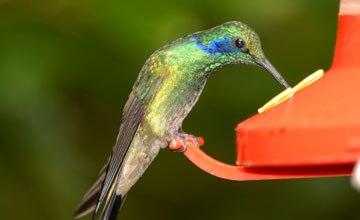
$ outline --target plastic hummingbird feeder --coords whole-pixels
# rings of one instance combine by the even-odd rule
[[[259,110],[259,113],[237,125],[236,132],[237,154],[236,165],[229,165],[216,160],[208,155],[189,140],[185,140],[187,148],[173,140],[170,144],[170,150],[184,150],[184,154],[190,161],[203,170],[218,177],[231,180],[254,180],[300,178],[336,176],[351,175],[354,166],[360,156],[360,5],[360,0],[341,0],[335,51],[331,68],[325,73],[319,71],[310,76],[293,88],[286,90]],[[201,146],[204,140],[199,139]]]

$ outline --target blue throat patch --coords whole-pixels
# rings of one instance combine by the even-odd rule
[[[223,54],[224,53],[237,53],[238,51],[232,44],[230,37],[226,36],[222,39],[212,40],[209,47],[203,44],[202,43],[199,39],[197,35],[194,35],[194,39],[197,41],[196,43],[198,47],[199,48],[205,52],[212,55],[219,53]]]

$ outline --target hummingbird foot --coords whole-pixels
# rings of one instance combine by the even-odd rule
[[[194,144],[198,147],[202,146],[204,143],[204,139],[201,137],[195,137],[194,135],[188,134],[182,131],[181,130],[171,142],[170,141],[169,147],[172,151],[181,153],[186,151],[188,144]]]
[[[186,144],[185,140],[189,140],[193,141],[196,145],[198,147],[200,147],[200,144],[197,137],[191,134],[188,134],[184,132],[181,130],[177,135],[177,139],[180,139],[181,140]]]

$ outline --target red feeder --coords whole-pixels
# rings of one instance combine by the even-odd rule
[[[210,174],[223,178],[233,180],[250,180],[296,178],[320,177],[331,176],[351,175],[353,167],[360,156],[360,14],[360,0],[343,0],[341,4],[339,17],[337,38],[334,59],[331,68],[318,80],[300,91],[296,92],[293,96],[280,104],[260,114],[255,115],[239,124],[236,129],[237,153],[237,166],[222,163],[210,157],[199,148],[194,145],[190,140],[186,140],[188,147],[183,154],[197,166]]]

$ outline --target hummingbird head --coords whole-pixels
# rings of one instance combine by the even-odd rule
[[[196,40],[196,46],[214,58],[215,62],[220,65],[218,67],[231,64],[250,64],[259,66],[265,69],[272,74],[275,78],[284,88],[288,88],[289,86],[285,80],[267,59],[264,54],[261,47],[260,39],[256,32],[246,25],[240,22],[234,21],[233,22],[229,22],[211,29],[196,33],[191,36]]]

